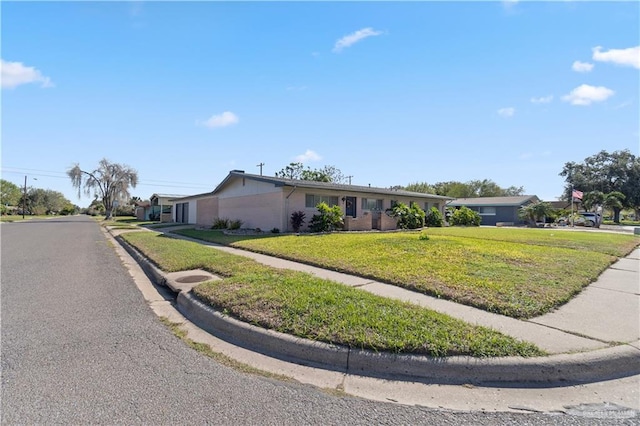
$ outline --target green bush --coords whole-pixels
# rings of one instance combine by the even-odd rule
[[[425,212],[415,203],[413,203],[409,206],[403,203],[397,203],[391,210],[391,216],[396,218],[398,222],[397,223],[398,228],[403,229],[415,229],[422,228],[425,223]]]
[[[227,229],[229,226],[229,219],[227,218],[215,218],[213,222],[212,229]]]
[[[280,233],[280,232],[279,228],[275,227],[273,229],[272,227],[271,233],[276,234]]]
[[[465,206],[460,207],[460,208],[455,210],[451,216],[451,224],[455,226],[479,226],[481,222],[481,217],[479,213],[472,210]]]
[[[240,229],[243,223],[243,221],[238,219],[234,220],[229,221],[228,229],[231,230],[236,230]]]
[[[326,203],[322,202],[315,207],[318,209],[319,214],[313,216],[309,224],[311,232],[330,232],[342,228],[343,224],[342,212],[339,206],[329,207]]]
[[[294,232],[299,232],[300,229],[305,220],[304,221],[306,214],[302,211],[296,211],[292,213],[290,221],[292,228]]]
[[[430,227],[442,227],[444,224],[444,218],[441,212],[436,208],[432,207],[429,212],[426,216],[425,221],[425,226]]]

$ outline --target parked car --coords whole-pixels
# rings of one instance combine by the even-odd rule
[[[574,226],[579,226],[592,227],[599,228],[602,222],[602,217],[599,213],[587,212],[581,212],[574,214],[573,222]],[[567,226],[571,225],[571,217],[561,217],[556,220],[556,223],[560,226]]]
[[[602,218],[600,214],[591,212],[581,212],[578,217],[575,221],[575,225],[578,226],[592,227],[599,228],[602,222]]]

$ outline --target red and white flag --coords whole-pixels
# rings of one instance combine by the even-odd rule
[[[582,200],[583,196],[583,192],[582,191],[574,190],[572,192],[572,196],[574,199],[578,199]]]

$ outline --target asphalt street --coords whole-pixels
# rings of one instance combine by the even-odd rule
[[[316,424],[440,424],[444,425],[485,424],[633,424],[637,419],[599,419],[555,413],[457,412],[426,407],[377,402],[328,392],[318,388],[237,371],[196,352],[174,336],[152,311],[96,221],[89,217],[77,216],[4,224],[0,226],[1,248],[1,321],[2,424],[277,424],[281,425]]]

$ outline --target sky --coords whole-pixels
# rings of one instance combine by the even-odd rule
[[[490,179],[502,187],[524,187],[524,192],[550,202],[562,195],[565,182],[559,174],[567,161],[579,162],[601,151],[629,150],[640,156],[640,3],[564,1],[422,2],[151,2],[1,2],[1,177],[18,185],[59,191],[75,204],[86,208],[94,197],[79,196],[65,172],[76,164],[92,172],[102,158],[137,169],[139,182],[130,194],[147,200],[153,194],[193,195],[212,191],[234,168],[252,173],[272,176],[293,161],[315,170],[332,165],[358,185],[385,186]]]

